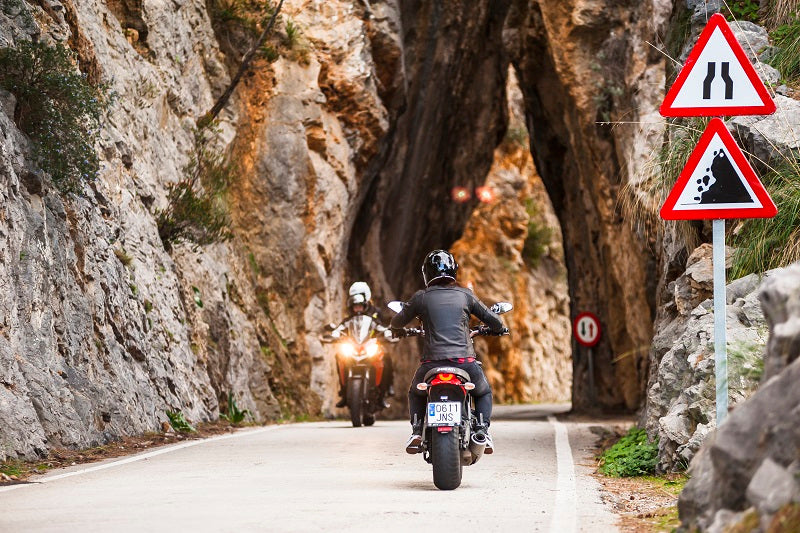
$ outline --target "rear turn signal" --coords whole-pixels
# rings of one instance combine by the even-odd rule
[[[475,384],[470,382],[464,384],[464,388],[467,390],[472,390],[475,388]]]
[[[423,391],[427,390],[428,386],[428,384],[424,382],[420,382],[422,383],[418,383],[416,387],[418,390]]]

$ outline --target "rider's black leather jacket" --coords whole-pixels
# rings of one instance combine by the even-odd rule
[[[452,284],[444,286],[440,285],[431,286],[414,294],[401,311],[391,320],[391,328],[396,329],[401,328],[414,318],[419,317],[422,321],[425,332],[424,347],[421,360],[440,360],[471,357],[475,355],[469,327],[470,315],[474,315],[491,328],[492,332],[500,332],[504,327],[503,323],[497,315],[489,310],[470,290]]]

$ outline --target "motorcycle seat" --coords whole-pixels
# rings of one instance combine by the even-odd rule
[[[442,373],[450,373],[455,375],[462,379],[462,381],[466,383],[471,381],[469,374],[464,370],[457,367],[444,366],[438,367],[432,369],[425,374],[423,381],[427,382],[431,379],[437,374]]]

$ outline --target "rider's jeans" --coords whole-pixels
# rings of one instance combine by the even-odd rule
[[[461,368],[469,373],[471,381],[475,384],[475,389],[470,392],[475,401],[475,413],[479,420],[482,416],[484,423],[488,426],[492,411],[492,392],[481,366],[476,362],[459,363],[448,360],[423,362],[417,370],[412,380],[409,392],[409,412],[412,425],[415,413],[418,420],[422,420],[425,415],[427,400],[427,392],[418,390],[415,386],[422,381],[426,373],[434,368],[442,366],[449,366]]]

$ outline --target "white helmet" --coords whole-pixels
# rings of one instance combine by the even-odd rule
[[[352,284],[349,289],[348,307],[357,304],[362,304],[366,305],[371,299],[371,291],[367,283],[359,281]]]

